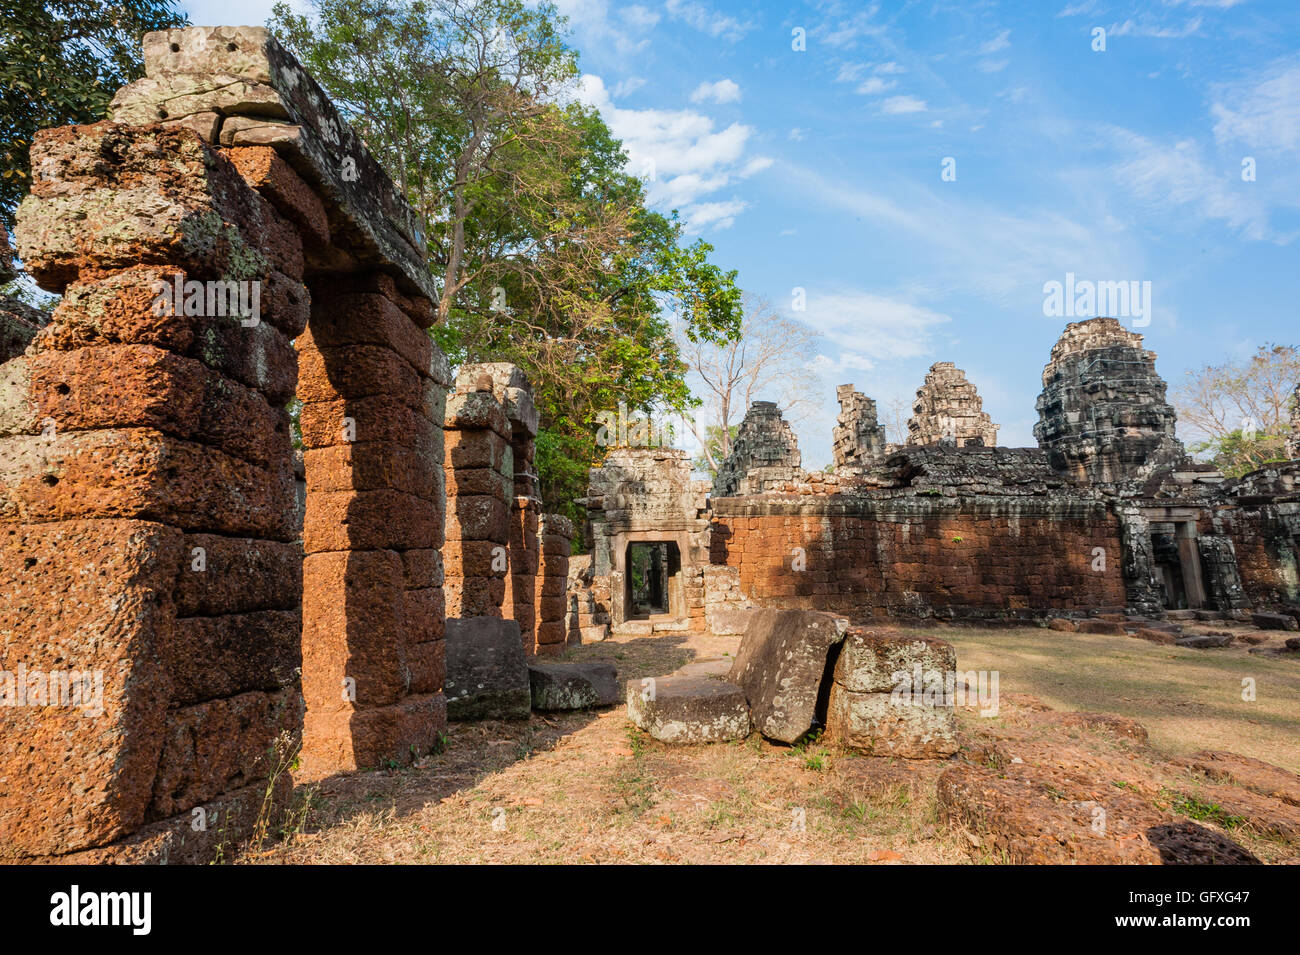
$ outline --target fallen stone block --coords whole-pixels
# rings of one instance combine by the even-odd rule
[[[1053,618],[1048,623],[1049,629],[1062,632],[1077,632],[1078,628],[1077,622],[1066,618]]]
[[[1200,649],[1217,648],[1229,646],[1233,641],[1233,635],[1229,633],[1204,634],[1190,635],[1179,638],[1175,641],[1176,645],[1187,648]]]
[[[616,667],[611,664],[598,662],[584,663],[545,663],[533,662],[528,665],[532,709],[542,711],[560,711],[612,705],[618,702],[620,697]]]
[[[812,728],[821,686],[826,675],[828,657],[832,649],[843,641],[848,621],[832,614],[808,611],[763,609],[755,612],[747,628],[728,679],[743,689],[747,698],[754,727],[770,739],[792,743]]]
[[[946,758],[957,751],[955,714],[952,706],[929,705],[916,698],[897,697],[888,692],[855,692],[837,683],[831,688],[827,719],[827,737],[838,740],[848,747],[873,755],[909,758]]]
[[[849,628],[834,670],[834,682],[849,691],[861,693],[890,693],[903,682],[912,681],[915,670],[919,666],[924,681],[934,673],[945,677],[956,670],[956,653],[952,645],[936,638],[888,633],[880,634],[858,628]],[[919,694],[924,684],[916,689]]]
[[[518,622],[491,617],[449,618],[446,622],[446,658],[447,672],[444,690],[447,700],[448,718],[455,721],[491,719],[527,719],[531,710],[531,696],[529,672],[523,649]]]
[[[708,677],[692,676],[676,676],[629,682],[627,686],[627,715],[636,726],[661,742],[683,744],[714,742],[745,738],[752,728],[745,692],[732,683]]]
[[[1265,630],[1274,630],[1295,631],[1300,628],[1295,618],[1287,614],[1260,612],[1251,613],[1251,623],[1258,628]]]

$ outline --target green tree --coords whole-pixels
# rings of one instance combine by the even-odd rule
[[[576,77],[576,54],[565,42],[563,20],[551,5],[509,0],[313,0],[312,16],[297,15],[282,3],[274,8],[271,27],[330,93],[421,215],[438,299],[439,322],[432,333],[452,361],[507,360],[516,362],[532,379],[541,418],[537,463],[546,505],[577,517],[571,502],[585,491],[586,470],[597,458],[595,415],[623,404],[643,413],[686,410],[693,404],[670,315],[679,315],[687,340],[727,340],[738,332],[740,312],[735,276],[708,261],[713,248],[701,240],[684,246],[680,221],[646,208],[643,184],[626,170],[627,156],[598,113],[562,96]]]
[[[146,32],[185,24],[186,17],[175,9],[172,0],[0,0],[0,218],[5,228],[12,228],[15,209],[29,188],[30,147],[35,133],[40,129],[74,123],[92,123],[104,118],[106,108],[117,89],[144,74],[140,38]]]

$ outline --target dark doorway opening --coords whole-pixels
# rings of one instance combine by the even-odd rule
[[[679,613],[681,597],[679,590],[681,563],[677,543],[669,541],[651,541],[628,543],[626,558],[627,619],[646,619],[654,616],[673,615]]]

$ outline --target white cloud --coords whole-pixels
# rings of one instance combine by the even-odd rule
[[[999,72],[1009,65],[1009,61],[1005,59],[1000,60],[983,60],[978,63],[977,67],[981,72],[988,73],[992,73]]]
[[[648,38],[638,34],[648,30],[658,19],[658,15],[641,7],[630,7],[620,11],[621,24],[611,19],[607,0],[555,0],[557,10],[569,20],[572,26],[583,34],[586,41],[596,41],[583,43],[583,49],[595,46],[609,46],[619,58],[643,51],[649,44]],[[629,19],[629,10],[640,10],[653,17],[652,21],[638,21],[634,12]]]
[[[1197,33],[1203,21],[1202,17],[1195,17],[1180,28],[1158,26],[1147,22],[1138,22],[1132,19],[1127,19],[1123,23],[1113,24],[1107,29],[1108,36],[1132,36],[1165,39],[1182,39]]]
[[[735,217],[748,206],[743,200],[734,199],[729,201],[698,203],[688,208],[684,214],[685,231],[689,233],[699,233],[710,227],[714,231],[720,231],[731,227],[734,223]]]
[[[1128,157],[1113,166],[1114,179],[1152,210],[1182,217],[1191,209],[1200,219],[1220,221],[1250,240],[1288,242],[1293,236],[1276,235],[1270,225],[1266,191],[1234,179],[1211,167],[1194,142],[1187,140],[1162,145],[1125,129],[1113,129],[1112,135],[1119,154]]]
[[[963,196],[941,188],[898,182],[881,183],[875,192],[858,184],[828,180],[813,169],[783,163],[782,175],[792,188],[842,214],[863,220],[856,228],[873,229],[890,236],[891,245],[916,264],[914,275],[900,274],[900,282],[930,281],[934,275],[943,275],[943,287],[918,289],[910,299],[921,300],[949,289],[1028,314],[1040,314],[1043,282],[1072,271],[1080,275],[1126,276],[1141,277],[1144,259],[1141,248],[1120,230],[1096,224],[1089,219],[1075,220],[1049,205],[1016,212],[1001,204]]]
[[[711,102],[720,104],[738,102],[741,98],[740,86],[728,77],[713,83],[701,82],[690,95],[690,101],[696,103]]]
[[[1215,119],[1214,134],[1218,143],[1241,143],[1253,150],[1269,154],[1300,153],[1300,62],[1274,63],[1263,80],[1230,85],[1220,88],[1220,97],[1211,107],[1211,114]]]
[[[799,127],[792,127],[787,136],[787,140],[796,142],[801,141],[805,138],[804,131]]]
[[[619,12],[620,17],[630,26],[637,29],[646,30],[653,28],[661,19],[658,13],[640,5],[635,4],[622,8]]]
[[[710,36],[734,42],[740,39],[756,26],[752,23],[739,21],[732,17],[716,12],[706,5],[692,0],[667,0],[665,7],[671,19],[683,22],[697,30]]]
[[[982,45],[979,50],[980,54],[987,56],[1008,48],[1010,47],[1009,36],[1011,30],[1007,29],[1002,31],[994,37]]]
[[[887,115],[907,114],[926,111],[928,107],[925,101],[909,95],[902,95],[888,98],[882,104],[882,112]]]
[[[932,337],[937,327],[950,321],[950,317],[907,301],[849,288],[840,288],[824,292],[808,289],[806,311],[795,316],[843,350],[837,359],[826,359],[838,370],[853,369],[870,370],[876,361],[893,361],[926,356],[933,350]]]
[[[630,77],[618,82],[611,91],[611,96],[615,98],[622,98],[645,86],[647,81],[643,78],[639,77]]]
[[[619,108],[599,76],[587,74],[578,82],[578,99],[598,109],[615,136],[622,141],[629,158],[629,172],[646,179],[647,198],[652,207],[678,210],[692,231],[727,228],[747,205],[739,200],[706,202],[700,201],[745,177],[771,166],[771,159],[746,155],[754,129],[742,123],[732,123],[719,129],[712,118],[692,110],[636,109]]]
[[[877,76],[872,76],[856,88],[856,92],[860,94],[869,95],[879,94],[892,88],[896,85],[896,81],[886,81]]]

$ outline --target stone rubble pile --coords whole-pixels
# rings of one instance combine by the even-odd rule
[[[755,730],[772,741],[793,744],[821,725],[827,738],[864,753],[907,758],[945,758],[957,751],[952,687],[956,676],[955,652],[950,644],[931,638],[878,633],[850,626],[845,618],[815,611],[762,609],[750,611],[739,651],[726,678],[694,674],[628,682],[626,699],[629,719],[660,742],[685,744],[742,739]]]

